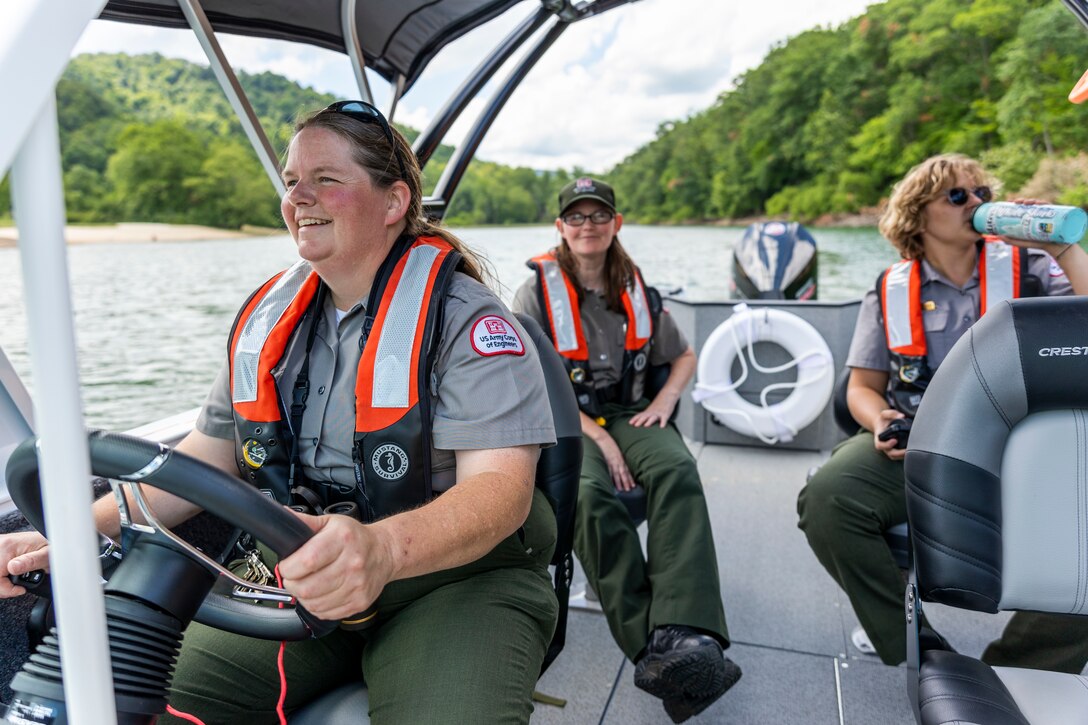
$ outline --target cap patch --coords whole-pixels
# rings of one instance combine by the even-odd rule
[[[576,180],[574,190],[575,193],[593,192],[597,190],[592,179],[587,177],[582,177]]]
[[[472,329],[471,336],[471,342],[474,350],[482,356],[490,356],[504,354],[523,355],[525,351],[523,343],[513,325],[498,315],[488,315],[477,320]]]

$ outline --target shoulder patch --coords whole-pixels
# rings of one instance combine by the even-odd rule
[[[1049,265],[1049,274],[1051,278],[1064,276],[1065,274],[1063,270],[1055,259],[1051,258]]]
[[[514,326],[498,315],[485,315],[477,320],[472,327],[471,336],[471,343],[474,350],[482,356],[490,356],[504,354],[523,355],[525,351],[524,345]]]

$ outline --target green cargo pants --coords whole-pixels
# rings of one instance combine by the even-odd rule
[[[556,541],[555,514],[538,490],[525,526],[478,561],[457,568],[388,584],[378,601],[378,624],[362,633],[337,630],[322,639],[286,643],[284,658],[288,683],[285,708],[289,713],[337,686],[365,677],[373,725],[527,723],[532,712],[531,695],[556,622],[557,604],[547,568]],[[279,644],[225,633],[194,623],[186,631],[169,698],[174,709],[200,717],[205,723],[277,723],[275,708],[280,689],[276,663]],[[182,725],[181,719],[165,716],[157,722]]]
[[[798,496],[799,524],[818,560],[849,597],[855,613],[883,662],[895,665],[905,660],[906,640],[904,605],[905,582],[882,535],[884,530],[907,520],[903,464],[874,449],[873,434],[864,430],[835,448],[830,459],[820,468]],[[1026,612],[1017,612],[1008,623],[1000,639],[990,644],[982,656],[988,664],[1080,673],[1088,661],[1088,617]]]
[[[636,407],[605,405],[606,430],[617,443],[635,480],[647,491],[648,553],[644,559],[639,537],[624,505],[617,498],[607,465],[599,448],[585,435],[575,532],[575,550],[591,585],[597,593],[614,639],[628,658],[635,662],[646,645],[651,629],[666,624],[682,624],[715,636],[725,648],[729,643],[721,597],[716,552],[704,495],[696,464],[675,427],[632,427],[627,421],[647,404]]]

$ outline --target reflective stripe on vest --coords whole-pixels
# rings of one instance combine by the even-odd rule
[[[640,275],[636,272],[632,281],[622,298],[624,306],[627,312],[628,320],[625,344],[626,350],[638,350],[647,344],[652,336],[652,319],[646,292]]]
[[[356,431],[377,431],[393,424],[418,402],[420,385],[416,375],[421,357],[428,310],[437,274],[453,247],[439,238],[420,238],[398,262],[390,278],[387,289],[394,289],[393,295],[385,294],[379,305],[371,335],[377,339],[377,344],[368,344],[360,360],[356,386]]]
[[[270,280],[255,294],[241,314],[242,324],[237,326],[231,345],[232,356],[231,373],[232,402],[240,414],[249,421],[268,422],[280,420],[281,416],[272,370],[280,362],[288,341],[316,292],[320,280],[307,261],[301,260],[290,268]]]
[[[583,333],[577,294],[571,282],[563,272],[558,262],[554,256],[546,254],[533,259],[540,267],[543,272],[540,279],[543,286],[543,297],[547,304],[546,313],[550,322],[556,348],[562,356],[575,360],[588,360],[588,347]]]
[[[531,259],[543,271],[539,276],[543,289],[543,296],[547,306],[547,313],[556,347],[562,356],[572,360],[588,360],[589,352],[583,330],[577,294],[571,281],[563,271],[554,255],[545,254]],[[647,294],[640,274],[636,271],[634,278],[621,297],[628,318],[624,350],[633,351],[643,348],[651,339],[653,332],[653,321]]]
[[[438,271],[452,249],[445,241],[435,238],[419,238],[397,263],[377,312],[371,334],[378,342],[367,346],[358,363],[356,382],[356,430],[368,432],[385,428],[399,420],[419,399],[417,372],[422,350],[428,307]],[[255,422],[268,422],[281,420],[278,391],[271,371],[280,361],[291,337],[316,292],[319,280],[306,261],[300,261],[260,289],[241,314],[240,322],[231,346],[232,400],[235,409],[244,419]]]
[[[927,351],[923,321],[923,305],[921,289],[921,263],[911,260],[903,260],[890,266],[884,276],[881,294],[885,328],[888,349],[894,354],[916,357],[925,356]],[[1020,256],[1016,248],[998,240],[986,238],[979,256],[978,269],[980,284],[980,317],[991,307],[1003,301],[1019,297],[1020,285]]]
[[[903,260],[892,265],[887,271],[884,278],[883,301],[884,321],[888,348],[893,352],[904,355],[917,356],[925,356],[926,346],[922,321],[921,280],[920,265],[911,260]]]
[[[1018,248],[1000,241],[988,241],[984,244],[979,267],[980,289],[980,317],[990,308],[1006,300],[1013,299],[1019,296],[1020,282],[1020,256]]]

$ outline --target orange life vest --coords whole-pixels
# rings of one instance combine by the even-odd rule
[[[316,304],[322,282],[307,262],[301,261],[270,279],[249,298],[237,317],[230,339],[230,383],[235,424],[238,466],[243,476],[284,505],[298,502],[294,496],[313,501],[299,486],[317,494],[324,505],[345,500],[355,501],[367,521],[423,504],[432,497],[430,456],[431,424],[429,380],[440,332],[441,315],[448,286],[462,256],[440,238],[400,238],[379,269],[367,305],[355,385],[354,488],[305,481],[293,469],[294,425],[299,425],[309,382],[297,382],[290,408],[281,397],[274,373],[292,339],[309,319],[310,337],[322,311]]]
[[[921,260],[900,260],[881,273],[876,286],[880,302],[887,346],[891,356],[892,367],[887,394],[890,405],[907,415],[913,416],[933,374],[927,359],[927,346],[923,321]],[[978,265],[980,292],[979,318],[992,306],[1004,300],[1041,294],[1041,287],[1036,279],[1027,275],[1027,249],[1010,245],[994,237],[986,236],[979,246]]]
[[[562,269],[556,257],[550,252],[531,258],[527,264],[537,275],[540,304],[547,319],[545,328],[567,367],[581,410],[594,417],[599,417],[603,402],[635,403],[642,398],[649,358],[649,348],[657,318],[662,308],[661,300],[655,289],[646,286],[639,270],[635,268],[634,278],[621,297],[627,318],[621,382],[604,390],[594,386],[589,363],[589,351],[583,329],[578,296],[574,284]]]

